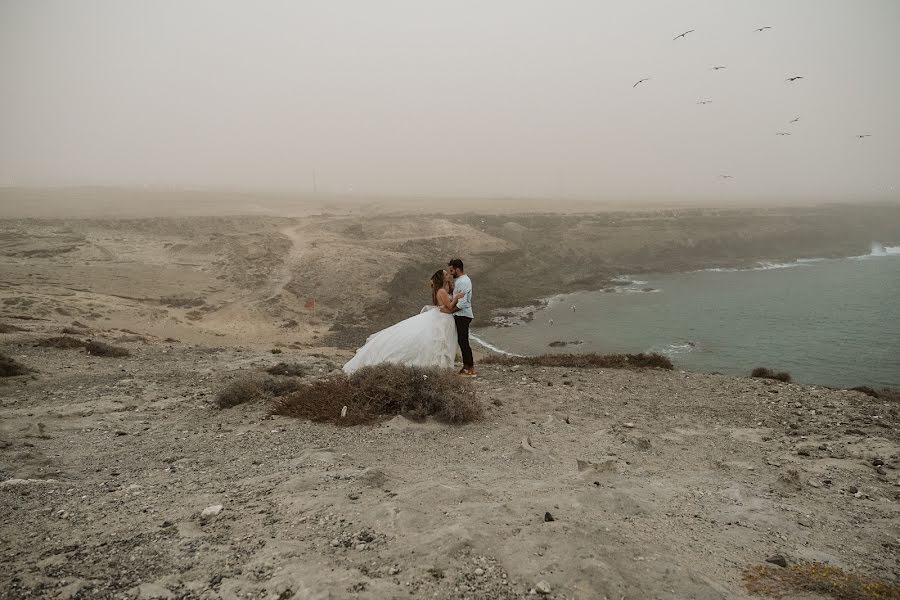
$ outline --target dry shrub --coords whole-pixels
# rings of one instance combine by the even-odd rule
[[[24,331],[28,331],[26,329],[10,324],[4,323],[0,323],[0,333],[12,333]]]
[[[792,378],[788,372],[776,372],[773,370],[763,367],[755,367],[751,373],[751,377],[756,378],[763,378],[781,381],[784,382],[791,382]]]
[[[883,387],[878,390],[878,398],[880,399],[897,402],[900,402],[900,388],[890,387]]]
[[[111,357],[122,357],[129,356],[130,352],[124,348],[110,345],[102,342],[94,341],[89,341],[84,346],[88,354],[96,356]]]
[[[850,391],[856,391],[864,394],[870,397],[878,399],[892,400],[895,401],[900,400],[900,389],[887,387],[884,387],[877,390],[869,386],[858,386],[856,387],[850,388]]]
[[[0,353],[0,377],[9,377],[27,374],[32,370],[19,363],[11,357],[4,354]]]
[[[48,338],[39,341],[34,345],[41,347],[49,347],[61,349],[71,349],[85,347],[87,342],[68,336],[57,336]]]
[[[856,391],[864,394],[871,397],[875,398],[879,398],[879,394],[876,390],[869,386],[856,386],[858,387],[849,388],[849,391]]]
[[[138,342],[146,344],[148,341],[146,337],[139,335],[126,335],[124,336],[120,336],[116,338],[116,341],[122,343],[129,343]]]
[[[231,381],[217,394],[214,402],[220,408],[228,408],[252,401],[265,400],[276,398],[297,390],[300,386],[294,379],[278,377],[269,377],[256,374],[247,374],[239,377]]]
[[[601,368],[636,369],[645,368],[657,368],[669,370],[674,368],[671,360],[667,357],[658,353],[620,354],[577,353],[563,353],[559,354],[548,354],[526,357],[503,355],[491,355],[482,360],[482,364],[493,364],[510,366],[517,365],[543,367]]]
[[[829,596],[843,600],[900,600],[900,586],[886,581],[865,576],[847,573],[838,567],[822,563],[796,563],[785,568],[767,565],[759,565],[746,568],[743,575],[744,584],[751,594],[765,595],[778,598],[795,596],[802,593],[810,593]]]
[[[387,416],[402,415],[414,419],[422,419],[430,415],[446,423],[464,423],[480,419],[484,413],[475,395],[475,390],[471,382],[457,376],[450,370],[434,368],[411,367],[387,363],[363,368],[348,377],[343,374],[303,385],[295,392],[276,400],[273,405],[273,413],[297,417],[319,422],[331,422],[342,425],[354,425],[374,422]],[[344,405],[348,408],[346,417],[340,417]]]
[[[90,333],[86,330],[70,327],[65,327],[60,331],[64,334],[71,335],[85,335]]]
[[[205,305],[205,300],[201,298],[182,298],[174,296],[160,298],[160,303],[165,306],[175,308],[194,308]]]
[[[293,363],[279,362],[279,363],[265,370],[271,375],[283,376],[298,377],[304,377],[308,369],[300,365]]]

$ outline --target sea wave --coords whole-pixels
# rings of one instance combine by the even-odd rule
[[[641,286],[649,284],[647,281],[640,280],[629,277],[621,277],[623,278],[618,278],[614,281],[623,283],[626,286]]]
[[[688,341],[686,342],[680,342],[672,343],[662,347],[654,347],[650,349],[650,352],[656,352],[667,356],[687,353],[695,351],[697,349],[697,345],[693,342]]]
[[[703,269],[695,272],[730,272],[759,271],[792,268],[805,266],[810,263],[823,259],[802,259],[795,261],[780,263],[760,262],[755,267],[733,268],[724,268],[726,267]]]
[[[501,349],[478,337],[470,332],[470,338],[480,345],[487,349],[500,354],[508,356],[517,357],[521,357],[524,355],[515,354]]]
[[[859,260],[883,257],[892,256],[900,256],[900,246],[886,246],[878,242],[871,242],[870,252],[867,254],[849,258]]]
[[[640,280],[628,275],[617,277],[613,280],[614,286],[602,289],[606,292],[629,293],[646,293],[659,292],[659,289],[647,287],[649,281]]]
[[[792,268],[808,266],[815,263],[831,260],[860,260],[891,256],[900,256],[900,246],[886,246],[877,242],[872,242],[870,251],[868,254],[843,258],[826,258],[822,257],[812,258],[802,258],[791,261],[783,262],[759,262],[756,266],[739,268],[729,268],[725,267],[704,269],[695,272],[726,272],[757,271]]]

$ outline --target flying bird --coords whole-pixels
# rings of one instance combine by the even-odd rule
[[[758,28],[754,31],[756,32],[760,32],[773,28],[770,26],[764,26],[759,28]]]
[[[636,82],[633,86],[633,88],[635,88],[640,84],[646,81],[650,80],[650,78],[643,78]]]
[[[710,69],[714,71],[715,71],[728,68],[725,66],[714,66]]]
[[[729,179],[733,178],[733,176],[725,174],[720,175],[720,178],[725,179]]]
[[[792,82],[799,80],[804,78],[801,76],[793,76],[788,78],[785,81]]]
[[[862,139],[867,137],[871,137],[871,134],[861,134],[856,136],[857,138]]]
[[[792,124],[798,122],[800,119],[800,117],[797,117],[789,121],[789,124]]]
[[[712,102],[712,100],[701,100],[697,102],[697,104],[702,105],[708,104]]]
[[[673,41],[679,39],[679,38],[683,38],[688,34],[693,32],[696,30],[689,30],[680,34],[673,38]]]
[[[779,136],[789,136],[792,134],[789,132],[776,132],[776,135]]]

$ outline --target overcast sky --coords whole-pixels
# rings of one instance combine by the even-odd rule
[[[614,199],[679,197],[730,198],[858,198],[900,193],[900,3],[896,0],[715,0],[523,1],[251,1],[0,0],[0,185],[169,185],[311,190],[315,171],[320,191],[357,194],[488,195]]]

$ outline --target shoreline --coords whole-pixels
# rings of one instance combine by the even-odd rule
[[[572,297],[581,296],[579,304],[590,300],[599,301],[602,293],[654,293],[662,290],[647,286],[648,281],[640,279],[633,273],[612,281],[616,286],[594,290],[574,290],[542,298],[537,302],[524,306],[499,309],[492,313],[489,325],[473,330],[473,339],[487,355],[493,354],[520,357],[536,356],[561,352],[579,352],[586,340],[592,345],[596,342],[569,331],[538,350],[521,337],[527,333],[501,335],[499,339],[509,338],[506,345],[491,333],[499,330],[527,325],[535,319],[540,311],[545,311],[554,305],[568,305]],[[756,261],[755,265],[745,265],[741,267],[727,267],[723,266],[687,271],[647,273],[640,275],[652,281],[653,276],[677,276],[698,273],[727,273],[778,270],[799,268],[831,262],[862,261],[893,257],[900,259],[900,247],[873,243],[872,252],[862,255],[788,259],[777,261]],[[684,355],[699,348],[698,343],[690,338],[676,336],[669,342],[652,344],[641,349],[634,347],[624,350],[619,346],[605,347],[597,352],[658,352],[680,363],[687,361],[689,365],[678,365],[681,369],[692,372],[711,374],[723,371],[728,375],[743,376],[741,370],[720,364],[696,364],[710,361],[702,357],[684,358]],[[860,386],[885,387],[900,390],[900,382],[890,376],[890,371],[882,370],[857,377],[842,371],[843,376],[831,379],[814,378],[812,373],[802,380],[803,384],[824,386],[836,389],[853,389]],[[776,368],[792,361],[785,358],[773,364]],[[790,371],[794,374],[794,367],[802,373],[803,369],[795,365]]]
[[[771,261],[741,259],[735,262],[723,263],[719,266],[693,270],[653,271],[648,270],[638,273],[624,273],[606,281],[597,287],[568,289],[564,292],[542,297],[524,304],[491,309],[490,325],[479,327],[480,329],[503,328],[533,321],[533,313],[546,307],[556,300],[579,293],[606,292],[652,293],[658,290],[650,288],[637,289],[629,287],[635,285],[641,286],[649,283],[637,277],[651,277],[655,275],[671,275],[707,272],[729,272],[760,271],[799,267],[824,261],[877,258],[889,256],[900,255],[900,242],[895,242],[899,245],[880,244],[887,254],[848,255],[806,258],[784,258]],[[748,266],[755,262],[757,266]]]

